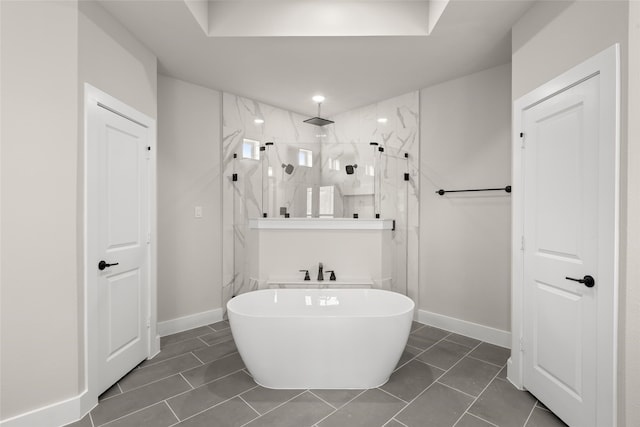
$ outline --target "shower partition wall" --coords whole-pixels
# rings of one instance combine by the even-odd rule
[[[225,179],[223,185],[223,308],[232,296],[260,288],[265,283],[259,283],[256,259],[258,252],[257,233],[249,228],[249,220],[259,218],[311,218],[323,217],[327,218],[394,219],[395,225],[385,257],[391,261],[391,273],[374,280],[374,286],[417,297],[417,265],[418,183],[411,178],[417,176],[418,142],[418,94],[415,92],[334,117],[336,123],[321,128],[303,123],[305,117],[227,93],[223,97],[223,154]],[[257,126],[254,117],[262,117],[265,121]],[[383,122],[375,120],[381,115],[389,118]]]

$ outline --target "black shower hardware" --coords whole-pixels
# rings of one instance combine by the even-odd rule
[[[329,280],[332,281],[336,281],[336,276],[333,270],[328,270],[325,272],[330,273],[331,273],[330,276]]]
[[[284,172],[290,175],[291,175],[294,170],[294,166],[291,164],[284,164],[283,162],[282,167],[284,170]]]
[[[327,119],[321,117],[321,105],[324,100],[324,96],[318,96],[314,97],[314,101],[316,101],[318,105],[318,112],[317,116],[303,121],[303,122],[321,127],[329,124],[333,124],[334,121]]]
[[[238,174],[236,173],[232,173],[232,177],[231,178],[233,182],[234,182],[238,181]],[[233,155],[234,163],[234,170],[235,168],[235,161],[237,158],[237,153],[234,153]]]
[[[346,165],[345,167],[347,176],[348,175],[354,174],[356,168],[358,167],[357,164],[352,164],[354,165]]]
[[[305,272],[304,281],[310,281],[310,279],[309,270],[298,270],[301,272]]]
[[[323,271],[323,265],[320,261],[319,265],[317,281],[322,281],[324,280]]]
[[[503,188],[495,188],[477,189],[455,190],[445,190],[441,189],[437,191],[436,190],[436,194],[443,195],[446,193],[468,192],[472,192],[493,191],[504,191],[511,194],[512,188],[510,185]]]

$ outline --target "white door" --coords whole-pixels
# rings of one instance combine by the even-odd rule
[[[99,364],[98,370],[98,394],[107,389],[148,356],[149,253],[148,249],[149,223],[148,140],[148,128],[102,107],[98,107],[95,133],[98,153],[97,195],[98,218],[97,222],[98,258],[92,267],[97,275]]]
[[[599,248],[603,236],[611,237],[615,230],[603,228],[599,216],[601,182],[603,178],[599,155],[601,144],[611,144],[615,141],[600,138],[600,75],[595,75],[522,111],[524,134],[523,164],[524,259],[523,356],[524,360],[523,385],[570,426],[596,427],[598,327],[599,288],[612,286],[613,279],[600,271]]]

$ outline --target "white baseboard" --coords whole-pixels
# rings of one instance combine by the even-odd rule
[[[49,405],[0,421],[0,426],[5,427],[57,427],[66,425],[79,420],[84,414],[81,407],[83,398],[87,391],[85,391],[79,395],[66,400]]]
[[[158,322],[157,326],[158,334],[161,337],[203,326],[221,321],[223,317],[222,307],[215,309],[165,321]]]
[[[506,348],[511,348],[511,333],[506,331],[443,315],[423,310],[418,310],[418,322],[476,339]]]

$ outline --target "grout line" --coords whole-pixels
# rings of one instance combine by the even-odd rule
[[[190,386],[192,386],[192,389],[179,393],[171,397],[181,396],[179,395],[181,395],[189,392],[193,390],[204,386],[225,378],[229,376],[233,375],[241,371],[243,371],[243,369],[242,369],[235,371],[207,382],[202,384],[197,387],[193,387],[186,378],[180,373],[180,374]],[[251,389],[245,390],[248,391],[252,389],[256,387],[252,387]]]
[[[395,368],[392,374],[409,363],[410,362],[429,350],[433,347],[437,345],[445,339],[447,337],[444,337],[439,340],[435,342],[431,345],[424,349],[421,349],[417,347],[408,344],[404,347],[408,346],[421,351],[418,353],[410,359],[401,365]],[[433,365],[428,365],[431,366]],[[437,368],[440,369],[442,368]]]
[[[465,413],[472,407],[479,398],[487,389],[493,382],[496,378],[500,371],[500,369],[492,378],[478,395],[469,405],[465,410]],[[458,419],[454,425],[457,424],[464,415],[464,412]],[[480,345],[479,343],[478,346]],[[534,406],[535,408],[535,403]]]
[[[167,358],[155,361],[154,359],[147,359],[147,364],[143,367],[137,369],[145,369],[150,367],[155,366],[161,363],[169,361],[185,355],[192,352],[194,350],[189,350],[179,354]]]
[[[406,406],[398,411],[392,418],[395,419],[398,414],[404,410],[422,395],[430,389],[435,383],[442,384],[437,381],[445,375],[463,359],[468,354],[476,348],[482,343],[480,342],[474,347],[469,349],[469,351],[463,356],[453,365],[447,370],[446,370],[427,387],[415,397],[411,400],[410,400]],[[417,362],[425,363],[419,360]],[[437,341],[439,342],[443,340]]]
[[[185,370],[174,373],[169,374],[163,377],[155,379],[147,383],[134,387],[123,392],[122,394],[130,392],[158,382],[164,380],[165,380],[176,375],[180,375],[189,385],[191,385],[182,374],[182,373],[195,368],[197,368],[200,366],[196,366]],[[115,395],[117,396],[112,396],[115,397],[120,395]]]
[[[204,362],[203,362],[192,350],[191,354],[203,365],[206,363]]]
[[[341,409],[345,407],[367,391],[368,389],[364,389],[359,393],[351,399],[342,405],[340,408]],[[336,409],[336,410],[327,415],[316,422],[317,426],[318,425],[332,415],[336,413],[340,409]]]
[[[210,347],[210,345],[200,337],[197,337],[197,339],[204,343],[207,347]]]
[[[497,367],[500,367],[502,371],[502,369],[506,365],[506,361],[503,365],[500,365],[484,360],[477,357],[476,357],[469,355],[468,357],[484,362]]]
[[[541,400],[536,400],[536,407],[543,410],[547,412],[553,413],[553,411],[552,411],[545,406],[545,407],[539,405],[543,405],[543,403],[539,401]]]
[[[117,385],[119,390],[120,390],[120,393],[124,393],[124,392],[121,387],[119,382],[117,382],[116,385]]]
[[[238,394],[231,397],[216,404],[206,408],[189,416],[184,419],[179,421],[179,422],[172,425],[171,427],[197,416],[209,410],[225,403],[237,397],[244,401],[240,395],[241,394]],[[258,387],[257,385],[254,387],[249,389],[242,392],[243,393],[245,393]],[[185,393],[181,393],[179,394],[172,397],[174,397]],[[257,417],[252,420],[250,421],[252,421],[257,418]]]
[[[95,423],[94,422],[91,414],[91,410],[89,413],[89,417],[91,424],[92,427],[96,427]]]
[[[191,391],[192,390],[196,388],[185,378],[187,377],[184,377],[183,372],[180,372],[179,374],[182,379],[191,387]]]
[[[478,419],[494,427],[499,427],[499,426],[489,421],[484,419],[481,417],[468,412],[465,412],[465,414]],[[455,427],[455,425],[453,426]]]
[[[536,399],[536,404],[535,402],[528,416],[523,425],[523,427],[527,427],[526,426],[529,420],[532,416],[535,410],[537,401]]]
[[[163,402],[162,400],[153,403],[141,408],[123,415],[117,418],[110,420],[107,422],[99,425],[99,426],[103,426],[123,419],[127,417],[131,416],[149,408]]]
[[[381,388],[376,388],[379,390],[389,395],[390,396],[395,398],[399,400],[405,404],[405,406],[409,403],[405,400]]]
[[[268,411],[261,415],[259,416],[261,417],[269,413],[274,411],[284,405],[288,403],[299,396],[309,390],[307,389],[303,390],[301,392],[294,396],[290,399],[280,404]],[[253,421],[254,420],[252,420],[242,425],[244,426]]]
[[[176,419],[179,424],[180,420],[180,419],[168,403],[166,399],[162,402],[164,402]]]
[[[463,391],[456,388],[448,385],[444,383],[437,381],[435,381],[439,384],[446,387],[470,397],[475,400],[478,396],[475,396]]]
[[[328,402],[324,399],[316,394],[310,389],[308,389],[309,394],[310,393],[317,398],[331,407],[335,410],[339,409],[333,405],[332,404]]]
[[[389,421],[389,422],[392,421],[398,422],[396,423],[403,425],[401,426],[410,427],[408,426],[395,418],[392,417]]]
[[[259,417],[262,415],[248,402],[240,395],[237,396],[254,411],[258,416]],[[252,390],[258,387],[257,386],[251,389]],[[247,392],[243,392],[243,394],[245,393]],[[251,390],[246,390],[249,391]]]

